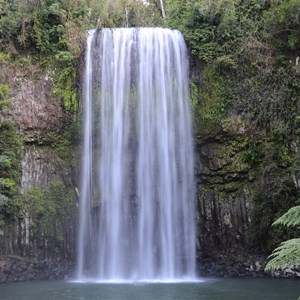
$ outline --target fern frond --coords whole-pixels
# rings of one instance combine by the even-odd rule
[[[291,208],[287,211],[287,212],[275,221],[272,225],[284,225],[289,227],[291,226],[295,226],[300,225],[300,206],[295,206]]]
[[[273,252],[268,258],[272,259],[267,263],[267,264],[265,268],[267,270],[279,270],[288,269],[298,267],[300,266],[300,238],[294,238],[296,239],[291,239],[284,242],[277,248],[273,251]]]

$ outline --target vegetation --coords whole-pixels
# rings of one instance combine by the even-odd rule
[[[237,165],[250,170],[254,180],[251,186],[254,208],[250,238],[257,249],[268,251],[283,237],[287,235],[287,231],[271,229],[271,225],[278,216],[297,203],[298,191],[292,180],[291,171],[295,163],[295,142],[297,138],[300,88],[298,58],[300,46],[299,37],[300,23],[299,25],[300,3],[292,0],[282,1],[260,0],[239,1],[235,0],[219,0],[215,1],[195,0],[187,1],[181,0],[165,1],[166,13],[168,26],[180,29],[183,33],[191,52],[199,62],[193,68],[201,67],[201,75],[194,75],[195,81],[192,86],[192,100],[194,116],[194,127],[198,136],[205,141],[214,138],[225,145],[218,150],[217,157],[219,152],[227,153],[222,156],[222,165],[234,172],[238,171]],[[229,153],[228,144],[232,145],[237,141],[236,152]],[[244,185],[250,184],[245,180]]]
[[[21,200],[20,186],[21,178],[22,145],[20,137],[17,133],[15,125],[10,122],[2,122],[0,125],[0,235],[3,235],[4,231],[5,220],[13,218],[20,214]]]
[[[296,75],[295,61],[299,47],[299,40],[291,38],[293,43],[286,40],[287,35],[282,32],[291,32],[291,36],[299,36],[299,25],[297,21],[299,14],[299,3],[295,1],[274,1],[260,0],[246,1],[226,0],[210,1],[198,0],[188,1],[179,0],[167,2],[168,26],[181,29],[192,52],[201,61],[218,75],[218,80],[212,82],[219,82],[218,90],[223,89],[218,106],[225,106],[217,112],[214,104],[208,101],[216,102],[215,97],[198,97],[199,114],[208,114],[207,107],[211,107],[211,113],[220,125],[228,114],[228,110],[224,113],[225,107],[237,111],[243,111],[244,117],[249,123],[254,122],[262,128],[280,133],[289,133],[293,128],[294,119],[297,113],[297,101],[299,93],[299,82]],[[211,84],[211,71],[209,75],[203,74],[203,85]],[[286,28],[282,30],[282,26],[287,23]],[[277,31],[279,26],[282,31]],[[211,91],[216,91],[212,86]],[[291,57],[294,58],[290,64]],[[278,24],[274,23],[283,20]]]
[[[201,139],[200,143],[217,139],[216,159],[226,172],[237,174],[251,173],[251,179],[244,179],[238,182],[226,182],[220,192],[223,198],[234,190],[250,184],[254,206],[251,231],[253,248],[269,252],[283,237],[297,235],[291,223],[286,223],[290,230],[272,228],[271,224],[285,211],[297,205],[299,186],[295,186],[293,179],[299,175],[299,162],[296,142],[300,131],[299,125],[300,65],[299,59],[300,41],[300,5],[299,0],[156,0],[143,1],[135,0],[14,0],[0,0],[0,64],[8,63],[21,65],[38,64],[54,79],[56,95],[62,103],[66,113],[70,117],[64,133],[48,133],[38,139],[37,143],[54,147],[62,160],[67,158],[73,141],[78,141],[78,134],[73,134],[77,124],[78,96],[80,89],[80,67],[84,50],[86,30],[90,28],[134,26],[165,26],[178,29],[183,33],[190,51],[193,74],[191,88],[195,135]],[[14,124],[3,121],[0,126],[0,235],[4,218],[10,218],[18,215],[20,206],[20,165],[22,153],[22,146]],[[28,192],[28,207],[31,211],[32,225],[40,229],[44,221],[65,208],[59,206],[50,187],[48,191],[34,190]],[[280,265],[277,258],[295,249],[297,240],[291,240],[275,250],[270,268]],[[0,113],[10,107],[9,86],[4,82],[0,82]],[[58,190],[70,196],[70,191],[64,191],[64,186],[54,183]],[[212,190],[216,187],[214,182],[208,187]]]
[[[10,90],[7,84],[1,84],[0,82],[0,111],[4,111],[8,108],[10,104],[10,100],[7,99],[7,96]]]
[[[69,221],[73,222],[74,211],[73,198],[74,197],[72,189],[66,187],[62,181],[55,180],[50,183],[49,188],[43,190],[37,187],[30,189],[24,196],[26,200],[26,210],[28,211],[31,231],[30,232],[32,237],[35,238],[42,236],[49,238],[60,240],[64,239],[63,233],[65,224]],[[62,194],[64,198],[62,202]]]
[[[290,269],[295,268],[300,266],[300,238],[296,238],[285,241],[279,247],[275,249],[269,257],[271,259],[266,266],[266,270]],[[275,225],[283,225],[288,227],[299,226],[300,224],[300,206],[296,206],[291,208],[283,215],[272,224]]]

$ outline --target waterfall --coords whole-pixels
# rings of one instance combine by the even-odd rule
[[[89,31],[85,62],[84,89],[84,125],[82,179],[80,191],[80,208],[77,274],[79,280],[119,281],[130,280],[160,281],[193,279],[195,275],[195,203],[193,169],[193,158],[190,109],[189,105],[188,62],[186,47],[181,33],[175,30],[156,28],[121,28],[95,30]]]

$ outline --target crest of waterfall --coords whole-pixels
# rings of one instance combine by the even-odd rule
[[[188,280],[195,278],[195,203],[193,169],[193,155],[191,131],[191,120],[189,103],[188,62],[186,47],[181,33],[175,30],[156,28],[122,28],[94,30],[88,32],[84,81],[84,124],[82,178],[80,193],[80,208],[77,275],[79,280],[119,281],[126,280]]]

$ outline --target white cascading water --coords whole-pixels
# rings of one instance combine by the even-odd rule
[[[88,33],[84,82],[84,137],[78,249],[78,280],[119,281],[149,281],[190,280],[195,278],[195,210],[192,143],[188,80],[188,61],[186,47],[181,33],[175,30],[156,28],[121,28],[93,30]]]

